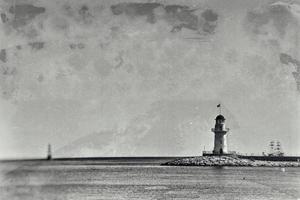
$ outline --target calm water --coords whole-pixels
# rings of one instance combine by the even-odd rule
[[[96,165],[92,162],[82,161],[34,161],[30,162],[8,162],[0,163],[1,184],[0,191],[0,198],[6,200],[23,199],[21,200],[49,199],[53,200],[66,199],[176,199],[245,199],[249,200],[258,199],[300,199],[300,168],[286,168],[284,173],[280,168],[233,168],[227,167],[223,168],[203,167],[170,167],[160,166],[156,164],[142,163],[122,163],[119,166],[118,163],[110,164],[104,161]]]

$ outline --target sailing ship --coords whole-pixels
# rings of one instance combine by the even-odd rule
[[[279,141],[271,141],[269,147],[269,152],[268,156],[284,156],[284,153],[282,149],[281,144]]]

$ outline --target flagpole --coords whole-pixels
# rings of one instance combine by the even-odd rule
[[[217,108],[219,108],[219,114],[221,115],[222,110],[221,109],[221,103],[217,105]]]

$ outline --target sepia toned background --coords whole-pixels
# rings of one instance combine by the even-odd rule
[[[169,1],[106,1],[88,0],[84,1],[56,0],[0,0],[0,27],[0,158],[45,157],[48,143],[52,144],[54,157],[78,156],[145,156],[200,155],[203,149],[212,150],[213,142],[213,134],[210,130],[214,124],[214,119],[218,112],[216,105],[222,103],[222,112],[227,120],[227,125],[231,130],[228,137],[229,149],[245,153],[260,153],[267,150],[270,140],[280,140],[284,153],[291,155],[300,155],[300,100],[300,61],[299,44],[300,3],[288,1],[235,0]]]

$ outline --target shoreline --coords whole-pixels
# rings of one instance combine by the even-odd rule
[[[204,155],[204,156],[169,157],[91,157],[59,158],[53,158],[49,160],[45,159],[30,159],[8,160],[0,160],[0,164],[11,163],[11,164],[18,163],[29,164],[33,162],[37,162],[43,165],[62,165],[60,164],[69,165],[146,165],[169,166],[215,166],[220,167],[224,166],[235,167],[300,167],[300,162],[293,160],[288,160],[280,158],[273,160],[274,157],[267,157],[270,160],[261,160],[266,157],[259,157],[258,159],[253,159],[253,157],[242,157],[238,155],[226,155],[218,156],[220,155],[208,156]]]

